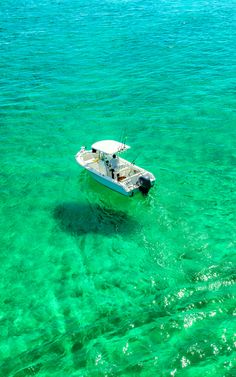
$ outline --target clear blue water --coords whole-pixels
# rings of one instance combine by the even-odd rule
[[[236,30],[235,1],[151,0],[94,0],[90,1],[74,0],[2,0],[0,6],[1,25],[0,78],[0,135],[1,141],[0,200],[0,263],[0,376],[76,377],[83,376],[184,376],[232,377],[236,375],[235,364],[235,299],[236,257],[235,248],[236,108],[235,90],[236,86]],[[123,135],[132,148],[125,157],[156,174],[157,184],[148,197],[125,198],[96,183],[75,163],[74,156],[81,146],[103,139],[120,140]]]

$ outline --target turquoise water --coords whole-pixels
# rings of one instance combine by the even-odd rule
[[[1,27],[0,84],[1,136],[0,269],[0,376],[76,377],[89,376],[184,376],[232,377],[236,375],[235,364],[235,294],[236,264],[235,241],[236,116],[235,108],[236,42],[235,1],[151,0],[37,0],[2,0],[0,5]],[[124,156],[154,173],[158,182],[148,197],[125,198],[96,183],[75,163],[74,156],[82,145],[90,146],[94,141],[105,139],[120,139],[123,135],[133,148]]]

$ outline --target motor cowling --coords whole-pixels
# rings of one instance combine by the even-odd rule
[[[140,176],[138,180],[139,188],[140,192],[141,192],[145,195],[147,195],[152,185],[151,186],[151,181],[149,175],[145,174],[147,175]]]

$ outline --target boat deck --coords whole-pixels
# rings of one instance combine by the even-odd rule
[[[114,157],[110,154],[105,154],[101,152],[92,150],[87,151],[83,146],[80,151],[77,153],[76,158],[77,162],[91,173],[96,180],[101,183],[108,187],[125,195],[131,196],[136,192],[141,190],[140,188],[142,185],[144,192],[148,192],[150,188],[154,184],[155,178],[152,174],[128,161],[122,158],[117,156],[117,164],[114,164]],[[146,174],[149,178],[149,186],[145,186],[145,182],[148,182],[148,178],[145,177]],[[141,182],[141,178],[144,183],[139,183]],[[114,169],[111,167],[114,166]]]

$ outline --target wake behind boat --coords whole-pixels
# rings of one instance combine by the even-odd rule
[[[128,161],[120,157],[119,154],[130,148],[128,145],[112,140],[104,140],[96,142],[92,145],[91,150],[86,150],[86,147],[81,147],[80,151],[75,156],[77,163],[89,171],[89,172],[95,180],[109,188],[121,194],[128,196],[132,196],[139,191],[146,195],[155,182],[155,178],[153,174],[144,169],[139,167]]]

